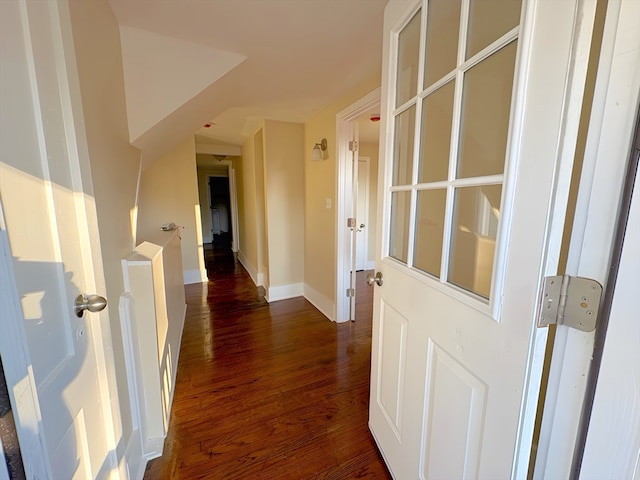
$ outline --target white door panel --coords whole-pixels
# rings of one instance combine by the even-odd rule
[[[391,0],[386,9],[382,96],[381,174],[379,192],[376,269],[383,274],[383,286],[375,287],[370,426],[394,478],[508,478],[526,472],[532,425],[531,409],[535,409],[545,332],[535,331],[535,316],[538,287],[542,276],[555,273],[575,144],[575,125],[583,89],[584,70],[574,68],[572,55],[590,42],[590,30],[577,32],[576,25],[587,25],[594,12],[592,2],[524,2],[520,13],[519,2],[441,2],[434,0],[413,3]],[[458,47],[450,49],[450,33],[459,31]],[[498,14],[482,9],[496,5]],[[429,22],[429,11],[439,21]]]
[[[2,2],[2,153],[0,167],[0,198],[11,255],[13,275],[21,306],[22,326],[37,393],[49,473],[52,478],[94,478],[104,476],[111,470],[115,451],[114,421],[110,391],[116,398],[110,345],[107,315],[87,312],[80,319],[73,312],[75,298],[80,294],[105,293],[99,254],[95,248],[96,224],[91,182],[83,137],[84,133],[67,5],[63,2],[16,1]]]
[[[381,308],[384,312],[381,321],[381,337],[379,345],[379,353],[381,360],[381,367],[379,371],[377,380],[378,388],[378,395],[376,399],[379,407],[389,423],[398,439],[401,439],[402,421],[401,412],[405,390],[404,380],[406,375],[406,353],[407,331],[407,319],[391,307],[383,304]]]
[[[482,440],[487,389],[485,384],[444,350],[429,340],[428,349],[428,360],[425,421],[423,435],[424,448],[421,472],[425,478],[471,478],[477,475]]]

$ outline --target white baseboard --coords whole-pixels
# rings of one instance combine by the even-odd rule
[[[251,264],[245,256],[242,251],[239,250],[237,256],[238,260],[248,273],[256,286],[262,285],[262,280],[259,276],[256,267]]]
[[[196,270],[187,270],[183,272],[184,285],[198,283],[203,283],[208,281],[206,271]]]
[[[119,464],[119,470],[121,478],[127,478],[131,480],[142,480],[144,475],[148,459],[143,456],[140,434],[139,430],[135,429],[132,433],[129,439],[124,457],[121,460]]]
[[[265,298],[267,302],[271,302],[302,296],[303,294],[303,283],[295,283],[293,284],[289,284],[273,286],[268,287],[266,290]]]
[[[303,296],[330,320],[335,322],[336,316],[336,306],[334,302],[305,283],[303,289]]]

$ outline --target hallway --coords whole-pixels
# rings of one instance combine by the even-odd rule
[[[390,478],[367,427],[370,365],[372,290],[365,283],[366,272],[358,273],[358,303],[356,323],[336,324],[329,321],[302,297],[267,304],[245,270],[229,255],[209,255],[207,265],[210,282],[186,286],[187,312],[182,342],[171,421],[163,457],[150,461],[144,479],[317,479]]]

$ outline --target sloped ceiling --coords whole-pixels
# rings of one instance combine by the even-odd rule
[[[163,35],[121,25],[120,31],[130,139],[134,142],[138,137],[246,59],[244,56]]]
[[[155,61],[159,68],[181,74],[172,76],[171,84],[159,82],[155,93],[173,89],[179,92],[170,94],[174,103],[138,128],[132,137],[133,144],[143,150],[143,158],[153,158],[187,136],[195,134],[223,144],[241,145],[263,118],[302,123],[322,108],[380,71],[383,11],[386,0],[109,0],[123,32],[135,32],[130,37],[173,39],[183,47],[193,44],[204,64],[215,63],[211,69],[206,64],[198,70],[198,80],[189,79],[193,59],[177,61],[175,54],[162,56],[161,48]],[[124,33],[123,51],[134,49]],[[201,128],[206,122],[214,122],[210,129]],[[187,86],[175,82],[182,77]],[[135,94],[127,89],[127,97]],[[208,82],[202,72],[208,72]]]

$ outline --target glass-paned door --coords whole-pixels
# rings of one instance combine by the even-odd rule
[[[393,177],[389,190],[392,200],[387,254],[406,265],[452,287],[461,289],[486,302],[490,298],[501,208],[502,187],[508,152],[509,125],[518,42],[518,27],[520,15],[520,1],[473,0],[469,2],[454,0],[430,0],[410,20],[397,36],[396,102],[393,114]],[[416,25],[425,24],[421,34]]]
[[[374,287],[371,390],[369,424],[394,478],[525,478],[529,459],[532,424],[536,406],[545,334],[534,328],[540,276],[555,273],[565,212],[559,185],[568,185],[572,168],[564,168],[563,143],[573,141],[562,132],[563,123],[580,109],[583,84],[568,89],[567,74],[575,67],[573,49],[591,42],[575,32],[579,0],[424,0],[408,5],[407,0],[389,0],[385,14],[385,55],[383,62],[380,171],[385,173],[380,187],[379,228],[376,268],[380,281]]]

